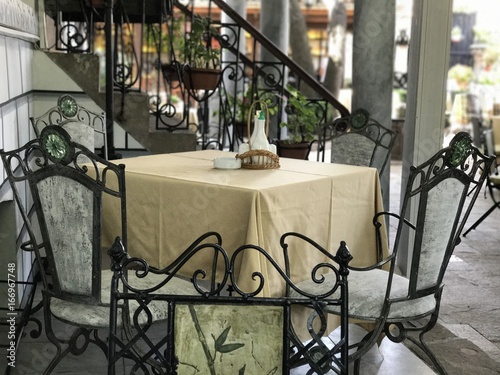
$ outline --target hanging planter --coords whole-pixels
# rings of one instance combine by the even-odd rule
[[[191,30],[185,42],[184,49],[184,57],[188,63],[184,64],[182,71],[182,80],[186,88],[191,96],[196,97],[196,90],[213,91],[217,89],[220,83],[222,74],[220,67],[220,50],[212,47],[213,39],[217,40],[220,36],[219,32],[212,24],[209,18],[197,16],[192,19]],[[207,98],[204,94],[203,98]]]
[[[180,75],[181,73],[179,67],[178,68],[179,63],[177,62],[171,62],[173,63],[162,64],[161,66],[161,70],[164,78],[169,82],[178,82],[180,79]]]
[[[221,80],[222,72],[220,69],[194,68],[189,67],[189,65],[186,65],[183,70],[183,81],[186,89],[191,90],[215,90],[219,85]]]

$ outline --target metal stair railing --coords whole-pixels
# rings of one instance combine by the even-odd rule
[[[246,137],[246,118],[241,118],[241,108],[256,99],[265,99],[274,110],[271,126],[274,130],[273,137],[280,139],[279,124],[286,119],[285,109],[290,92],[287,87],[288,75],[293,75],[295,88],[299,90],[305,85],[316,93],[309,103],[315,106],[319,121],[325,123],[338,116],[347,116],[349,112],[320,82],[292,60],[251,24],[221,0],[209,0],[207,6],[209,18],[214,26],[222,32],[217,41],[221,48],[223,75],[222,83],[213,95],[200,98],[185,88],[180,70],[184,61],[178,55],[178,42],[186,38],[196,11],[196,1],[167,0],[152,4],[142,2],[132,3],[117,1],[114,7],[114,19],[113,38],[115,46],[113,71],[115,90],[122,92],[121,107],[125,105],[124,96],[130,92],[146,93],[149,97],[149,111],[154,120],[156,129],[170,132],[191,130],[197,132],[199,147],[204,148],[215,148],[236,151],[238,146]],[[72,11],[65,13],[63,8],[55,12],[57,25],[70,26],[78,20],[81,33],[75,31],[73,35],[66,34],[65,39],[85,40],[82,45],[89,45],[88,49],[80,50],[70,47],[67,52],[96,53],[98,44],[102,43],[103,23],[102,9],[90,8],[84,0],[64,2],[73,4]],[[180,81],[162,75],[161,65],[172,60],[177,67],[176,74]],[[242,32],[250,37],[251,55],[241,50],[238,40]],[[275,61],[260,61],[257,52],[263,47],[274,56]],[[223,11],[235,22],[225,23],[215,20]],[[77,17],[75,4],[79,4],[82,14]],[[120,122],[121,116],[118,110],[116,120]],[[239,37],[230,37],[231,33]]]

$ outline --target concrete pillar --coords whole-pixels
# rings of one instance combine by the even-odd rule
[[[261,0],[260,27],[261,32],[286,54],[288,53],[289,39],[289,0],[283,0],[263,1]],[[268,62],[278,61],[271,53],[264,48],[262,48],[260,56],[261,61]],[[270,123],[269,138],[273,139],[277,138],[278,130],[278,123]],[[276,75],[276,70],[269,70],[269,73]],[[285,71],[284,84],[286,85],[287,80],[286,77],[287,72]]]
[[[226,73],[224,80],[225,87],[228,92],[229,93],[234,96],[236,92],[239,92],[243,90],[243,81],[238,79],[242,77],[244,65],[239,63],[238,69],[242,69],[237,72],[235,80],[229,80]],[[246,18],[246,0],[224,0],[230,6],[240,15],[244,18]],[[223,28],[221,32],[222,35],[227,35],[229,45],[234,45],[238,44],[237,42],[238,34],[237,36],[238,29],[237,27],[231,28]],[[237,56],[229,51],[228,49],[223,49],[222,53],[223,69],[233,62],[237,61]],[[246,40],[244,30],[241,28],[241,34],[239,37],[239,51],[244,54],[246,49]],[[235,23],[227,14],[223,12],[221,18],[222,23],[234,24]],[[236,66],[234,66],[235,70]]]
[[[393,83],[393,64],[395,32],[395,0],[355,0],[354,28],[353,37],[353,83],[352,110],[363,108],[369,111],[372,117],[389,129],[392,127],[391,110]],[[384,208],[389,209],[389,188],[390,166],[389,164],[380,178],[384,199]]]
[[[287,55],[289,43],[289,0],[274,0],[272,1],[261,1],[260,26],[261,32],[275,44]],[[262,48],[260,57],[262,61],[277,61],[273,55],[264,48]]]
[[[418,165],[425,161],[442,147],[445,122],[446,94],[446,83],[449,60],[453,0],[414,0],[412,27],[409,54],[407,106],[404,134],[402,187],[402,199],[405,187],[408,180],[408,173],[411,165]],[[399,258],[398,266],[405,275],[409,271],[411,263],[411,245],[413,241],[410,234],[406,234],[401,242],[400,255],[407,255]],[[417,207],[411,206],[407,218],[415,224]]]
[[[232,98],[240,97],[245,90],[244,83],[244,65],[236,54],[232,53],[229,49],[223,48],[221,55],[221,66],[224,72],[222,79],[226,93]],[[246,50],[246,41],[244,29],[240,29],[240,34],[238,37],[238,27],[223,27],[220,34],[227,37],[227,42],[229,46],[235,46],[239,45],[239,51],[244,54]],[[211,127],[210,133],[214,135],[218,134],[220,121],[218,110],[220,98],[216,92],[208,101],[209,105],[209,114],[210,118],[209,123]],[[229,5],[242,17],[246,19],[246,0],[224,0]],[[224,147],[233,147],[233,127],[229,127],[230,136],[224,140]],[[221,13],[221,23],[226,24],[236,24],[236,22],[225,13]],[[240,63],[236,64],[237,60]],[[237,144],[235,150],[237,150]]]

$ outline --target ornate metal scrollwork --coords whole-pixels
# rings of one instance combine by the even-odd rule
[[[185,251],[164,270],[153,269],[142,259],[128,256],[118,237],[108,253],[111,257],[115,280],[120,282],[112,292],[112,316],[117,317],[117,306],[127,306],[126,301],[131,301],[136,305],[129,331],[131,335],[124,341],[115,334],[110,335],[111,348],[118,347],[118,351],[112,349],[110,354],[113,361],[124,355],[136,362],[136,366],[150,366],[157,373],[167,372],[179,365],[173,344],[176,336],[174,325],[176,306],[187,305],[197,332],[203,347],[209,347],[196,313],[198,307],[208,306],[211,311],[221,311],[215,307],[226,306],[256,306],[268,307],[263,310],[283,309],[284,338],[283,356],[288,359],[282,373],[289,373],[291,368],[308,365],[320,375],[332,370],[340,374],[347,374],[347,327],[339,342],[326,345],[323,340],[327,329],[327,307],[333,305],[347,307],[346,302],[333,295],[339,288],[346,292],[347,263],[352,259],[344,242],[332,260],[343,262],[340,273],[335,266],[322,263],[312,271],[313,276],[322,267],[327,267],[331,271],[336,272],[337,278],[325,293],[313,294],[301,290],[293,283],[288,274],[288,268],[283,269],[271,255],[259,246],[253,245],[240,246],[230,257],[220,245],[222,240],[218,234],[209,232]],[[300,297],[267,297],[260,295],[270,282],[265,274],[258,270],[242,270],[242,256],[257,257],[267,263],[267,273],[279,274],[279,280],[297,290]],[[164,337],[158,341],[152,340],[150,332],[154,319],[155,309],[153,303],[168,303],[169,315]],[[305,344],[299,338],[291,321],[292,306],[312,308],[306,319],[307,329],[311,339]],[[182,277],[184,267],[189,267],[190,283],[197,293],[175,294],[162,292],[175,278]],[[238,350],[243,344],[224,344],[231,325],[218,336],[214,336],[216,350]],[[158,281],[146,288],[136,285],[136,280],[146,279],[156,276]],[[202,255],[204,267],[194,261]],[[205,242],[210,236],[215,236],[215,243]],[[228,287],[233,291],[229,296],[225,292]],[[134,347],[142,353],[137,356]],[[294,236],[301,236],[296,234],[290,234],[283,237]],[[216,314],[213,321],[219,321]],[[166,350],[161,349],[166,345]]]
[[[55,163],[60,163],[66,165],[70,163],[74,156],[74,149],[70,147],[70,136],[63,128],[55,126],[48,126],[43,129],[41,133],[41,144],[47,155],[50,160]]]
[[[59,97],[57,104],[62,114],[66,117],[73,117],[77,114],[78,108],[78,106],[75,99],[70,95],[63,95]]]
[[[464,164],[467,158],[470,154],[472,150],[472,139],[469,133],[461,132],[454,137],[450,143],[450,150],[447,156],[447,160],[450,166],[455,167],[459,166]]]

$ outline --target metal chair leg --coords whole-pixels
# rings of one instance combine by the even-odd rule
[[[482,223],[496,208],[500,209],[500,202],[499,202],[495,204],[478,219],[468,230],[464,232],[463,236],[466,237],[467,234],[472,230],[476,229],[478,225]]]
[[[423,335],[427,332],[421,332],[418,339],[408,336],[407,339],[409,340],[422,350],[425,353],[432,363],[436,371],[441,375],[448,375],[447,371],[443,367],[440,362],[428,346],[423,339]]]

